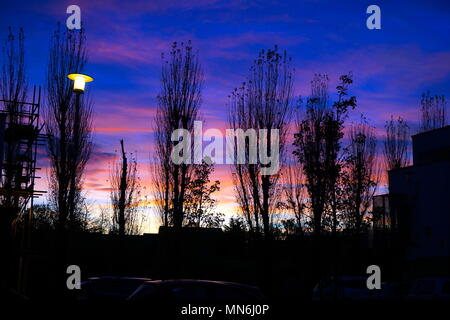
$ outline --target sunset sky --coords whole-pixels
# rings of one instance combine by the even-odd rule
[[[205,121],[204,128],[227,129],[226,121],[228,94],[245,80],[250,66],[260,50],[278,46],[292,57],[295,68],[295,94],[305,96],[309,94],[309,82],[315,73],[327,73],[331,80],[330,89],[334,88],[339,75],[352,71],[354,78],[351,93],[357,97],[358,107],[351,115],[351,119],[357,119],[362,112],[377,129],[377,133],[381,139],[385,121],[392,115],[405,117],[414,127],[418,120],[418,106],[420,94],[426,90],[450,97],[450,44],[449,39],[450,1],[321,1],[317,0],[265,1],[170,0],[118,1],[29,1],[16,0],[0,2],[0,36],[3,41],[8,35],[8,25],[16,29],[23,26],[25,34],[27,74],[30,85],[43,85],[47,64],[49,39],[59,20],[65,26],[67,5],[80,5],[82,21],[86,29],[89,55],[89,62],[85,71],[96,80],[88,85],[95,104],[94,137],[95,148],[87,169],[85,185],[89,197],[97,205],[108,202],[108,179],[110,163],[115,159],[120,139],[124,139],[127,150],[137,152],[145,194],[149,195],[149,162],[153,152],[152,119],[156,108],[162,52],[168,52],[173,41],[191,41],[199,56],[205,76],[201,112]],[[231,216],[234,205],[229,165],[218,165],[213,178],[221,181],[219,210]],[[366,26],[366,7],[376,3],[381,9],[381,30],[368,30]],[[45,190],[47,161],[41,156],[40,166],[44,168],[39,186]],[[157,231],[153,222],[147,231]]]

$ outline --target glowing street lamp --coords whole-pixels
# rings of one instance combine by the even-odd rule
[[[82,74],[70,74],[67,76],[70,80],[74,80],[74,85],[73,90],[75,94],[75,115],[74,132],[78,132],[79,127],[80,123],[80,110],[81,106],[80,99],[82,93],[83,95],[85,87],[85,83],[93,81],[93,78],[89,76]],[[78,135],[75,135],[75,141],[74,145],[78,147]]]
[[[75,93],[80,94],[84,92],[86,82],[90,82],[94,80],[93,78],[87,75],[81,74],[69,74],[67,77],[72,80],[74,81],[74,85],[73,89]]]

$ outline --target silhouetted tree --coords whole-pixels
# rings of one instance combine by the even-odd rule
[[[301,164],[290,162],[285,165],[282,175],[281,181],[283,185],[284,196],[279,203],[280,207],[287,210],[293,214],[294,218],[286,220],[285,227],[289,227],[291,229],[295,229],[295,233],[299,234],[303,234],[303,225],[306,217],[305,211],[306,195],[305,180]],[[294,233],[294,230],[289,230],[289,234]]]
[[[308,99],[304,110],[299,117],[294,144],[296,148],[294,152],[303,167],[309,198],[313,230],[317,237],[321,232],[323,227],[323,220],[328,209],[331,213],[333,233],[336,233],[337,224],[338,196],[338,188],[339,176],[342,170],[342,163],[340,158],[341,142],[343,137],[344,121],[350,108],[356,108],[356,100],[354,96],[348,97],[348,87],[352,82],[351,75],[344,75],[340,77],[340,83],[337,87],[338,98],[330,107],[328,93],[328,77],[324,75],[316,75],[311,83],[311,95]]]
[[[280,221],[281,233],[282,237],[281,237],[283,240],[286,239],[298,237],[303,235],[303,231],[302,227],[297,220],[298,219],[291,218],[289,219],[283,219]]]
[[[379,178],[379,171],[377,167],[376,154],[377,141],[375,136],[373,127],[371,127],[363,120],[361,123],[354,125],[350,128],[350,144],[347,149],[346,160],[346,167],[343,173],[343,177],[345,196],[344,204],[345,206],[345,224],[348,229],[358,233],[362,231],[365,226],[366,218],[372,202],[372,199],[376,191],[377,185]]]
[[[80,99],[80,104],[76,103],[73,91],[73,83],[66,76],[71,73],[81,73],[87,61],[84,30],[67,30],[63,31],[58,27],[51,40],[46,86],[47,90],[47,106],[45,118],[45,126],[48,139],[48,153],[50,158],[49,195],[52,203],[59,216],[59,228],[63,230],[78,223],[81,217],[77,213],[82,212],[82,184],[85,167],[91,153],[92,101],[84,94]]]
[[[120,140],[121,148],[121,159],[120,163],[115,163],[112,168],[110,175],[111,191],[110,195],[113,212],[111,230],[112,233],[117,233],[120,235],[126,235],[139,234],[142,228],[141,222],[138,211],[141,191],[137,169],[137,161],[135,157],[128,160],[125,150],[123,140]]]
[[[203,74],[197,55],[193,51],[190,42],[186,45],[182,43],[178,45],[175,41],[167,61],[163,56],[163,64],[161,72],[161,90],[158,96],[158,105],[155,120],[156,154],[156,161],[153,172],[154,189],[154,199],[161,215],[164,226],[182,227],[184,218],[184,208],[186,189],[193,171],[191,164],[184,163],[178,164],[173,163],[170,156],[173,149],[180,141],[172,141],[171,136],[175,129],[185,129],[192,133],[194,122],[197,118],[198,112],[201,102],[201,88],[203,81]]]
[[[170,188],[171,183],[170,170],[171,165],[170,162],[170,153],[168,150],[164,150],[164,156],[160,151],[162,150],[157,150],[158,155],[153,158],[154,162],[150,165],[152,181],[152,199],[155,205],[160,220],[160,224],[166,227],[168,226],[172,226],[172,213],[173,207],[171,203],[171,199],[168,197],[171,195]]]
[[[30,230],[39,232],[44,231],[42,232],[56,231],[58,224],[58,216],[57,212],[53,210],[49,205],[45,204],[40,204],[38,205],[34,205],[32,209],[33,216],[31,222],[30,226]],[[25,216],[21,216],[19,222],[18,220],[20,226],[25,227],[26,225]]]
[[[386,122],[385,126],[386,132],[386,137],[384,143],[384,150],[383,148],[384,155],[385,165],[388,170],[398,169],[407,166],[409,163],[408,151],[409,139],[409,127],[404,119],[400,117],[395,121],[391,115],[390,121]]]
[[[214,165],[203,161],[203,163],[194,165],[194,170],[191,179],[186,187],[186,192],[184,208],[185,208],[185,225],[189,227],[197,227],[220,228],[224,220],[222,214],[215,211],[217,202],[217,200],[212,197],[213,193],[220,190],[220,182],[217,180],[211,183],[210,178],[209,177],[214,170]]]
[[[94,227],[95,231],[94,232],[105,234],[110,232],[112,229],[112,222],[111,207],[108,203],[99,207],[99,214],[97,214],[93,222]]]
[[[232,92],[230,99],[229,123],[232,129],[255,130],[260,149],[267,148],[268,154],[274,155],[275,150],[271,150],[271,130],[278,130],[279,136],[279,159],[283,158],[289,119],[292,109],[293,81],[293,69],[291,65],[291,60],[285,53],[280,53],[276,45],[275,48],[265,51],[261,51],[250,70],[250,75],[247,82]],[[251,232],[258,232],[262,230],[266,238],[271,235],[271,216],[277,209],[278,200],[283,190],[277,185],[280,175],[278,171],[270,174],[263,173],[271,164],[253,164],[249,162],[251,142],[246,139],[245,164],[235,163],[233,174],[233,181],[235,186],[236,198],[242,212],[246,218]],[[260,135],[259,129],[267,129],[268,134],[264,137]],[[237,146],[237,140],[235,140],[235,159],[239,156]],[[281,167],[281,163],[277,164]]]
[[[56,230],[58,221],[58,214],[47,205],[36,205],[33,209],[32,227],[34,230],[45,231],[52,231]]]
[[[311,83],[311,97],[307,99],[306,106],[298,121],[294,144],[297,148],[294,152],[302,166],[305,174],[310,206],[312,213],[313,227],[316,235],[320,234],[322,227],[322,216],[325,210],[327,197],[329,189],[327,177],[326,158],[327,153],[325,139],[325,127],[327,122],[328,102],[328,76],[316,75]]]
[[[443,127],[445,126],[447,121],[446,106],[446,101],[444,95],[436,95],[432,96],[428,90],[426,93],[422,94],[421,103],[421,119],[420,132],[423,132]]]
[[[220,182],[217,180],[211,183],[210,176],[214,169],[213,164],[210,164],[204,161],[203,163],[194,165],[194,171],[186,188],[185,202],[184,206],[185,210],[185,225],[191,227],[211,227],[220,228],[224,220],[223,214],[215,212],[217,200],[212,197],[213,193],[220,190]]]
[[[341,184],[341,173],[344,166],[342,148],[342,139],[344,136],[344,123],[348,115],[349,108],[354,109],[356,106],[356,97],[352,96],[348,98],[348,86],[353,83],[352,74],[340,76],[340,82],[336,88],[338,95],[338,99],[333,102],[331,110],[326,113],[324,133],[325,135],[325,165],[327,169],[326,177],[327,175],[328,197],[329,201],[328,205],[331,216],[331,227],[334,238],[337,234],[338,223],[338,211],[341,206],[341,199],[343,191]],[[336,246],[338,240],[335,238]]]
[[[242,234],[246,232],[247,231],[247,227],[246,223],[242,217],[241,216],[231,217],[228,224],[224,225],[224,231],[229,233],[236,234]]]

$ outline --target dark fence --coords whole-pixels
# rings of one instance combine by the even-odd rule
[[[336,239],[327,235],[316,241],[311,237],[283,240],[250,239],[242,234],[229,234],[217,229],[187,229],[175,230],[162,228],[159,234],[146,234],[138,236],[125,236],[83,233],[73,234],[68,237],[64,252],[65,266],[77,265],[81,268],[82,280],[96,276],[135,276],[156,279],[207,279],[239,282],[258,286],[270,297],[284,299],[308,299],[315,284],[324,277],[335,275],[365,275],[367,266],[374,264],[381,266],[383,281],[405,277],[405,273],[408,269],[401,257],[399,249],[391,246],[375,247],[368,240],[367,236],[356,237],[348,235],[340,235]],[[55,276],[62,266],[58,261],[58,251],[62,248],[56,233],[33,233],[31,240],[31,248],[23,253],[23,281],[26,294],[32,298],[45,298],[56,294],[59,277]]]

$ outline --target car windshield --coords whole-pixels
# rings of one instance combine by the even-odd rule
[[[247,301],[260,298],[260,296],[249,289],[224,284],[202,283],[188,283],[184,284],[169,285],[169,292],[175,301]]]
[[[208,290],[208,286],[201,284],[178,284],[169,287],[169,291],[175,301],[204,301],[208,299],[209,295]]]
[[[151,298],[156,296],[157,292],[157,290],[155,286],[151,284],[143,284],[133,293],[132,298],[135,300],[142,300]]]
[[[363,289],[367,289],[367,285],[365,281],[364,280],[356,279],[353,279],[349,280],[343,280],[339,281],[339,286],[342,287],[353,289],[357,289],[361,290]]]
[[[94,280],[90,283],[89,288],[90,291],[109,293],[118,293],[122,294],[127,295],[131,294],[142,282],[142,280],[134,279],[100,279],[98,280]]]
[[[413,294],[422,295],[429,294],[433,293],[433,292],[435,288],[435,281],[433,280],[417,280],[416,283],[415,287],[413,289]]]
[[[247,301],[260,298],[260,295],[252,290],[230,286],[220,286],[219,285],[211,287],[215,297],[218,301]]]

